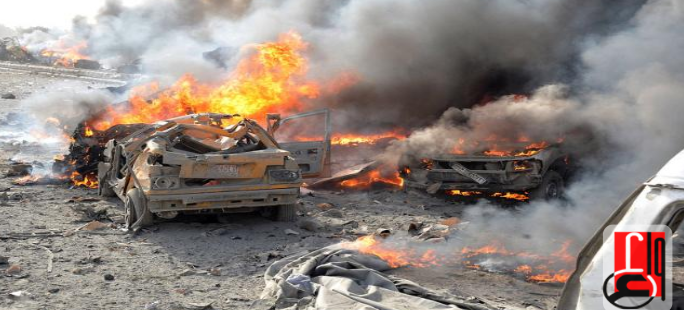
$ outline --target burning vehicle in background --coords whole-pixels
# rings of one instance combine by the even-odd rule
[[[403,167],[402,176],[405,180],[404,184],[408,188],[424,189],[433,194],[443,190],[448,194],[453,196],[507,198],[522,201],[533,199],[556,199],[562,197],[565,183],[573,170],[570,163],[568,154],[558,144],[510,142],[504,145],[499,144],[499,149],[485,151],[480,154],[465,154],[461,152],[421,158],[405,154],[399,163]]]
[[[273,136],[276,130],[289,122],[315,115],[324,115],[329,122],[329,110],[322,110],[280,119],[280,115],[269,115],[268,131],[251,119],[243,119],[223,129],[222,125],[234,119],[237,115],[209,113],[194,114],[170,119],[147,125],[126,137],[107,141],[97,167],[97,175],[100,196],[117,196],[125,202],[127,228],[136,228],[151,224],[155,216],[170,219],[181,213],[221,212],[228,213],[258,211],[279,221],[292,221],[295,216],[295,204],[303,178],[324,176],[329,163],[330,133],[328,125],[321,141],[278,143]],[[122,126],[142,126],[138,124]]]

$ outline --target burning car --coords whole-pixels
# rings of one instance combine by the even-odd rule
[[[505,151],[485,151],[480,154],[449,154],[437,156],[419,158],[411,155],[404,155],[400,162],[403,167],[402,176],[405,180],[404,184],[408,188],[424,189],[433,194],[443,189],[448,195],[463,196],[482,196],[507,198],[523,201],[531,199],[553,199],[562,197],[565,181],[572,171],[568,155],[558,144],[554,145],[543,143],[528,144],[513,142],[506,145]]]
[[[253,120],[244,118],[226,127],[222,126],[238,117],[237,115],[208,113],[194,114],[170,119],[145,126],[134,133],[120,139],[112,139],[107,142],[97,169],[100,196],[117,196],[125,202],[127,228],[136,228],[151,224],[155,216],[169,219],[183,213],[222,212],[229,213],[258,211],[279,221],[292,221],[295,217],[295,204],[303,178],[325,176],[329,164],[330,136],[330,126],[326,125],[325,133],[320,141],[278,143],[273,136],[278,128],[291,121],[315,115],[324,115],[326,124],[330,122],[328,109],[284,118],[273,114],[268,115],[268,131]]]

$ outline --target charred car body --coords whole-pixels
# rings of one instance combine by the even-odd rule
[[[496,197],[504,192],[525,192],[530,199],[554,199],[562,196],[565,181],[573,170],[570,165],[569,156],[559,145],[552,145],[544,148],[524,150],[503,155],[466,155],[452,154],[428,157],[417,157],[409,155],[404,155],[400,163],[405,167],[401,173],[405,180],[404,184],[408,188],[424,189],[431,193],[443,190],[463,193],[467,196],[479,194]]]
[[[307,116],[321,114],[329,121],[329,111],[324,110],[281,119],[278,115],[269,115],[269,131],[263,128],[253,120],[245,119],[223,129],[222,122],[231,120],[235,115],[207,113],[190,115],[167,120],[148,125],[125,138],[108,140],[98,167],[99,193],[104,196],[117,196],[125,202],[127,226],[135,228],[151,224],[155,215],[164,218],[172,218],[181,213],[220,212],[249,212],[258,210],[278,220],[289,221],[295,218],[295,204],[303,178],[322,176],[327,172],[325,166],[329,164],[330,134],[328,125],[322,141],[295,142],[279,144],[273,137],[275,130],[284,123]]]

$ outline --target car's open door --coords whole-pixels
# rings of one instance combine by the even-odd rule
[[[267,115],[268,131],[276,140],[283,149],[290,151],[292,155],[296,160],[302,172],[302,176],[306,178],[325,177],[330,177],[331,129],[330,113],[328,109],[324,109],[315,111],[294,115],[283,118],[276,114]]]

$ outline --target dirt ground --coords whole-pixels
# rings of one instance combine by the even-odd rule
[[[318,192],[300,197],[299,222],[289,223],[274,222],[254,214],[222,216],[187,216],[157,224],[134,235],[121,230],[123,206],[117,199],[103,200],[92,189],[72,188],[67,184],[24,186],[11,185],[14,177],[0,178],[0,309],[201,309],[209,302],[213,309],[248,309],[255,303],[264,286],[263,273],[273,261],[297,252],[314,250],[323,246],[357,238],[353,231],[373,231],[381,227],[404,231],[411,221],[430,223],[458,215],[468,206],[420,194],[386,190],[356,193]],[[474,296],[498,304],[523,309],[552,309],[562,287],[529,283],[511,276],[466,269],[448,269],[399,268],[391,272],[434,289],[462,296]],[[18,155],[33,154],[37,157],[51,155],[37,143],[21,140],[21,135],[12,134],[11,113],[21,112],[23,99],[38,92],[49,90],[77,91],[108,85],[95,82],[5,71],[0,70],[0,94],[11,92],[18,97],[13,100],[0,99],[0,169],[6,170],[11,159]],[[328,203],[341,212],[324,212],[318,207],[319,203]],[[97,220],[109,226],[99,227],[88,223]],[[8,257],[8,262],[2,265],[2,257]]]

